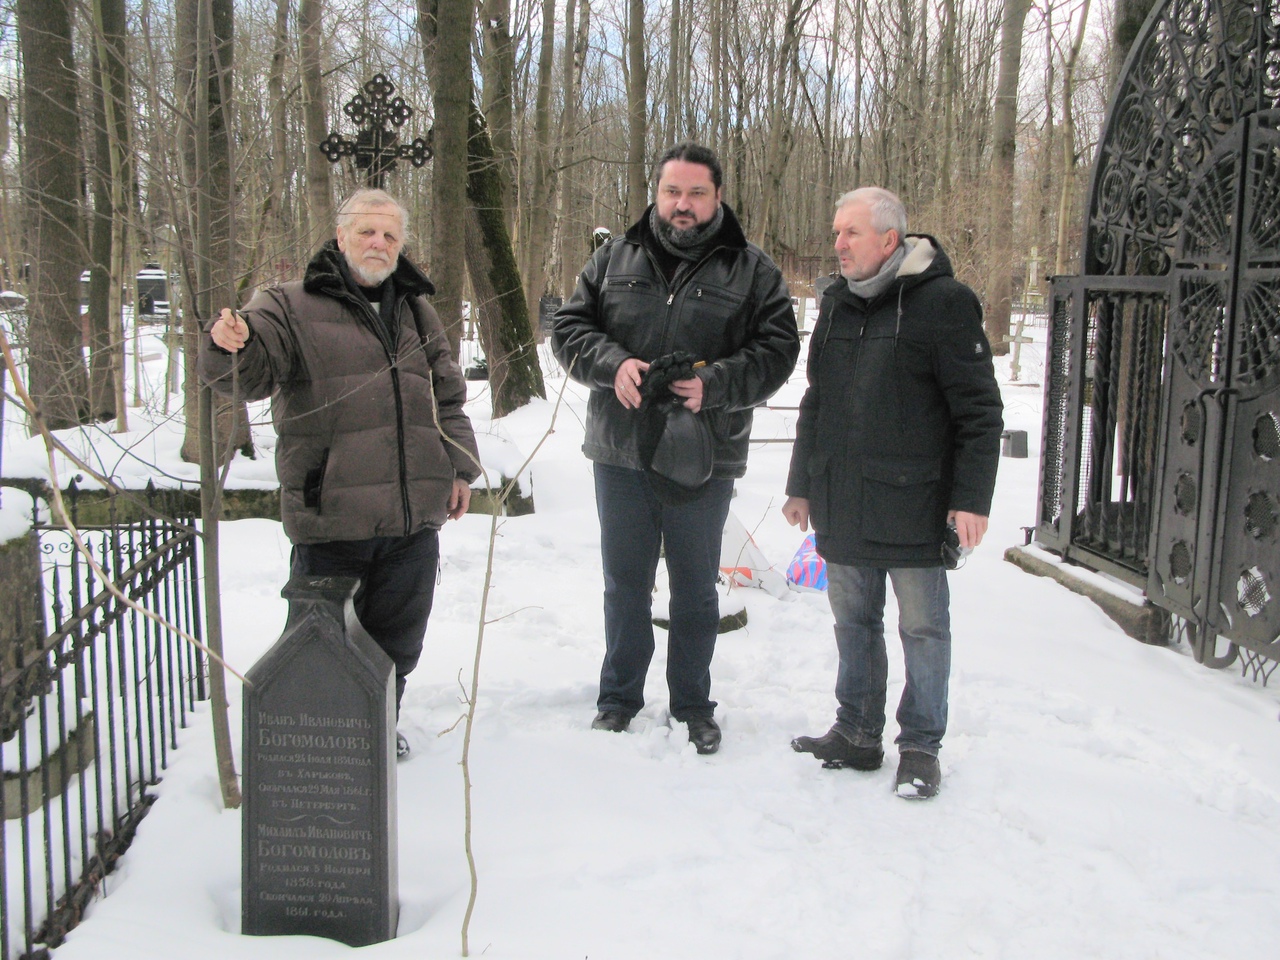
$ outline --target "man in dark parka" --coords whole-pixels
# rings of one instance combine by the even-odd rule
[[[907,679],[898,710],[898,794],[911,799],[934,796],[942,779],[937,757],[946,728],[951,644],[948,583],[940,551],[949,523],[963,549],[978,546],[987,528],[1002,433],[1002,404],[977,296],[954,278],[950,264],[934,237],[906,234],[906,210],[894,194],[872,186],[840,197],[833,225],[842,278],[827,288],[812,337],[807,372],[809,385],[801,403],[783,513],[792,525],[815,526],[817,550],[825,560],[839,656],[837,721],[824,737],[798,737],[791,746],[833,765],[872,771],[882,765],[887,673],[883,617],[886,577],[894,584]]]
[[[466,385],[436,313],[425,298],[435,291],[425,274],[400,253],[406,237],[406,211],[382,190],[357,190],[339,209],[335,239],[327,241],[308,264],[304,279],[257,292],[240,314],[225,308],[203,338],[199,371],[217,392],[253,401],[271,397],[283,527],[292,544],[291,574],[357,577],[361,582],[352,602],[362,625],[396,665],[397,711],[407,675],[418,662],[432,605],[439,558],[438,531],[446,520],[463,517],[470,503],[470,483],[479,473],[475,436],[465,411]],[[397,734],[397,756],[407,756],[409,744]]]

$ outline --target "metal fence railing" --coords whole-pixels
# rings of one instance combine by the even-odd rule
[[[77,922],[103,879],[131,841],[137,824],[154,800],[152,790],[197,699],[204,699],[207,673],[204,657],[174,632],[139,613],[104,587],[62,525],[37,525],[31,536],[30,593],[14,602],[16,628],[0,648],[0,755],[4,789],[0,794],[0,959],[45,957]],[[201,603],[195,518],[161,519],[154,513],[155,492],[149,492],[145,519],[119,520],[127,505],[117,498],[89,504],[72,486],[65,499],[88,552],[127,599],[198,639],[201,632]]]

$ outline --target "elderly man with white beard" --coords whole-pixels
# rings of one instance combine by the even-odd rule
[[[425,298],[435,291],[426,275],[404,255],[407,211],[384,190],[358,190],[339,209],[335,240],[327,241],[308,265],[303,280],[259,291],[239,313],[225,308],[208,328],[200,351],[200,374],[218,393],[249,401],[271,397],[283,526],[292,544],[291,574],[357,577],[361,582],[353,602],[362,626],[396,664],[397,713],[407,677],[421,653],[439,565],[438,531],[446,520],[463,517],[470,503],[470,484],[479,474],[475,434],[463,409],[467,388],[437,315]],[[408,756],[409,743],[397,734],[397,755]]]

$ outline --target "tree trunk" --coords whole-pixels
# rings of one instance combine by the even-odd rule
[[[241,299],[255,287],[255,277],[274,274],[272,270],[264,270],[264,259],[268,235],[279,235],[281,195],[288,173],[286,102],[283,86],[284,67],[289,45],[288,24],[289,0],[277,0],[273,53],[267,81],[267,90],[270,103],[272,144],[272,175],[266,186],[265,195],[259,215],[249,263],[238,286],[238,295]]]
[[[1159,0],[1115,0],[1114,22],[1110,52],[1108,92],[1112,90],[1118,85],[1125,60],[1141,28],[1150,12],[1156,5]]]
[[[588,245],[587,227],[580,221],[579,202],[581,171],[577,170],[575,162],[581,92],[581,78],[585,63],[590,17],[590,0],[567,0],[566,9],[564,108],[561,130],[561,160],[560,206],[557,221],[560,240],[561,296],[569,296],[576,284],[577,275],[585,258]]]
[[[129,181],[127,152],[128,132],[127,111],[128,95],[124,58],[124,9],[120,0],[93,0],[93,12],[96,59],[100,66],[99,99],[103,106],[103,118],[108,166],[110,223],[107,313],[111,378],[114,397],[116,432],[128,432],[125,374],[126,345],[122,315],[122,291],[125,281]],[[139,319],[135,302],[134,320],[135,340]]]
[[[432,82],[434,105],[434,142],[432,210],[432,253],[431,274],[436,290],[434,302],[457,357],[462,333],[462,305],[465,274],[465,222],[468,151],[468,116],[471,94],[471,56],[472,4],[433,0],[419,0],[419,17],[427,73]]]
[[[90,223],[90,275],[88,313],[90,336],[89,378],[91,413],[96,420],[116,419],[118,394],[116,378],[121,367],[123,344],[115,340],[112,329],[119,324],[119,288],[127,279],[115,271],[115,226],[124,213],[113,194],[117,179],[123,175],[116,146],[126,143],[127,129],[125,58],[125,14],[123,0],[94,0],[94,42],[90,46],[93,86],[91,98],[94,120],[94,163],[90,171],[93,205]],[[114,123],[108,124],[106,107],[111,106]]]
[[[434,177],[436,212],[433,218],[437,237],[436,264],[446,249],[465,269],[472,286],[472,319],[477,322],[488,365],[491,402],[496,419],[543,395],[541,373],[529,320],[530,316],[501,201],[501,184],[490,138],[479,111],[470,100],[470,16],[463,5],[443,4],[432,10],[419,6],[428,75],[435,77],[436,146]],[[449,132],[459,105],[464,112],[461,135]],[[465,227],[458,229],[458,211],[465,213]],[[441,289],[438,265],[435,272],[438,295]],[[441,166],[441,151],[445,151],[448,166]],[[462,250],[456,240],[460,233],[465,240]],[[458,297],[463,283],[460,275],[457,281]],[[460,186],[461,200],[453,195]]]
[[[993,354],[1004,355],[1009,352],[1008,336],[1011,310],[1011,265],[1013,258],[1013,228],[1016,142],[1017,92],[1021,61],[1023,25],[1031,0],[1005,0],[1001,31],[1001,48],[993,124],[994,156],[991,205],[993,214],[990,265],[986,311],[986,332]]]
[[[298,24],[305,135],[306,190],[309,209],[310,238],[309,253],[314,254],[324,242],[333,236],[335,220],[331,181],[331,164],[317,147],[329,134],[326,117],[324,84],[321,65],[321,34],[323,15],[323,0],[299,0]]]
[[[487,362],[493,418],[500,418],[527,404],[534,397],[545,397],[544,387],[530,319],[513,250],[502,215],[498,166],[485,154],[491,149],[481,116],[473,109],[470,113],[470,153],[467,187],[466,261],[473,294],[473,319],[477,319]]]
[[[507,232],[511,234],[514,224],[516,185],[513,122],[512,84],[515,68],[515,47],[510,32],[510,0],[482,0],[482,33],[484,41],[482,64],[483,92],[483,111],[493,148],[494,160],[498,165],[498,184],[501,191],[499,199],[504,212]]]
[[[542,30],[540,54],[537,71],[537,90],[535,99],[533,176],[530,190],[531,204],[529,232],[525,246],[525,282],[527,307],[530,316],[538,316],[540,299],[547,290],[547,266],[552,234],[551,210],[555,200],[555,173],[552,160],[550,103],[554,57],[555,0],[542,0]]]
[[[764,171],[764,190],[755,229],[751,231],[757,244],[771,250],[777,250],[776,223],[778,209],[783,200],[783,179],[793,140],[793,121],[801,79],[799,73],[798,48],[805,21],[812,9],[814,0],[791,0],[784,25],[782,45],[779,49],[775,69],[772,73],[778,85],[770,116]]]
[[[1074,192],[1076,159],[1075,152],[1074,90],[1076,68],[1084,39],[1091,5],[1090,0],[1084,0],[1076,35],[1064,68],[1062,85],[1063,91],[1063,119],[1060,182],[1056,246],[1053,275],[1064,275],[1067,270],[1068,225],[1071,214],[1071,198]]]
[[[234,279],[234,220],[230,131],[230,102],[234,29],[232,0],[183,0],[189,7],[194,25],[204,15],[209,21],[208,46],[201,46],[193,25],[190,29],[193,81],[188,87],[190,116],[196,119],[190,176],[195,208],[191,233],[198,245],[194,254],[195,286],[191,299],[192,316],[184,318],[184,336],[188,357],[183,460],[200,463],[200,429],[198,377],[193,369],[201,327],[224,307],[237,307]],[[227,461],[237,448],[250,457],[253,453],[245,403],[218,400],[216,447],[219,464]],[[202,15],[200,5],[208,5]]]
[[[25,130],[23,180],[31,270],[27,310],[29,321],[29,391],[51,429],[63,429],[89,420],[88,381],[82,354],[83,338],[79,302],[83,244],[79,212],[79,172],[82,166],[69,0],[18,0],[16,7],[19,44],[24,65],[23,86]]]
[[[629,20],[627,29],[628,65],[628,118],[627,177],[628,189],[625,222],[634,222],[647,206],[648,190],[647,155],[647,72],[644,27],[645,0],[629,0]]]

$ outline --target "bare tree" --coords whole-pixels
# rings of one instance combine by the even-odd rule
[[[483,39],[482,74],[483,81],[482,108],[493,147],[494,161],[498,166],[497,181],[500,187],[501,208],[508,232],[515,226],[515,158],[513,138],[513,119],[512,86],[515,67],[515,49],[510,30],[511,0],[481,0],[481,34]]]
[[[331,235],[334,223],[334,213],[329,161],[314,147],[329,134],[326,116],[325,86],[323,82],[321,32],[325,0],[299,0],[298,24],[306,140],[311,147],[305,151],[306,189],[311,236],[310,252],[314,253]]]
[[[555,195],[555,175],[552,147],[551,94],[555,47],[555,0],[541,0],[542,13],[537,76],[533,141],[529,148],[533,154],[531,182],[527,191],[530,198],[529,225],[523,258],[527,305],[531,316],[536,316],[540,299],[547,289],[548,254],[551,243],[551,210]]]
[[[456,354],[461,340],[466,259],[464,242],[468,153],[468,116],[471,94],[471,51],[472,4],[418,0],[419,21],[427,73],[432,78],[435,119],[434,130],[433,190],[431,225],[433,239],[431,272],[436,291],[434,302]]]
[[[994,354],[1003,355],[1009,352],[1008,336],[1012,299],[1010,266],[1013,259],[1013,227],[1017,113],[1017,92],[1021,66],[1023,26],[1031,0],[1005,0],[1001,34],[1000,67],[994,114],[994,146],[991,255],[986,310],[986,332]]]
[[[77,117],[75,60],[73,50],[70,0],[17,0],[18,43],[22,54],[25,133],[23,191],[31,269],[29,285],[29,380],[31,394],[50,428],[58,429],[84,422],[90,417],[87,376],[82,356],[82,335],[78,291],[84,247],[79,213],[80,130]]]
[[[90,234],[90,274],[88,314],[90,334],[90,410],[95,419],[117,419],[120,430],[127,430],[124,376],[124,344],[121,317],[121,289],[126,280],[124,268],[126,229],[130,215],[128,197],[132,184],[128,147],[129,137],[125,10],[123,0],[93,0],[90,50],[92,69],[91,101],[93,106],[95,163],[90,168],[93,203]]]
[[[626,218],[628,222],[636,220],[646,207],[648,194],[647,147],[647,113],[648,79],[645,45],[644,0],[628,0],[627,51],[628,79],[627,87],[628,121],[627,162],[628,192]]]
[[[266,184],[254,233],[251,258],[238,286],[238,292],[241,297],[254,286],[254,276],[264,272],[264,254],[268,235],[280,232],[282,198],[290,158],[288,152],[286,114],[288,104],[284,91],[284,71],[289,43],[288,24],[289,0],[276,0],[276,18],[274,34],[274,45],[266,87],[270,104],[271,158],[271,172]]]

